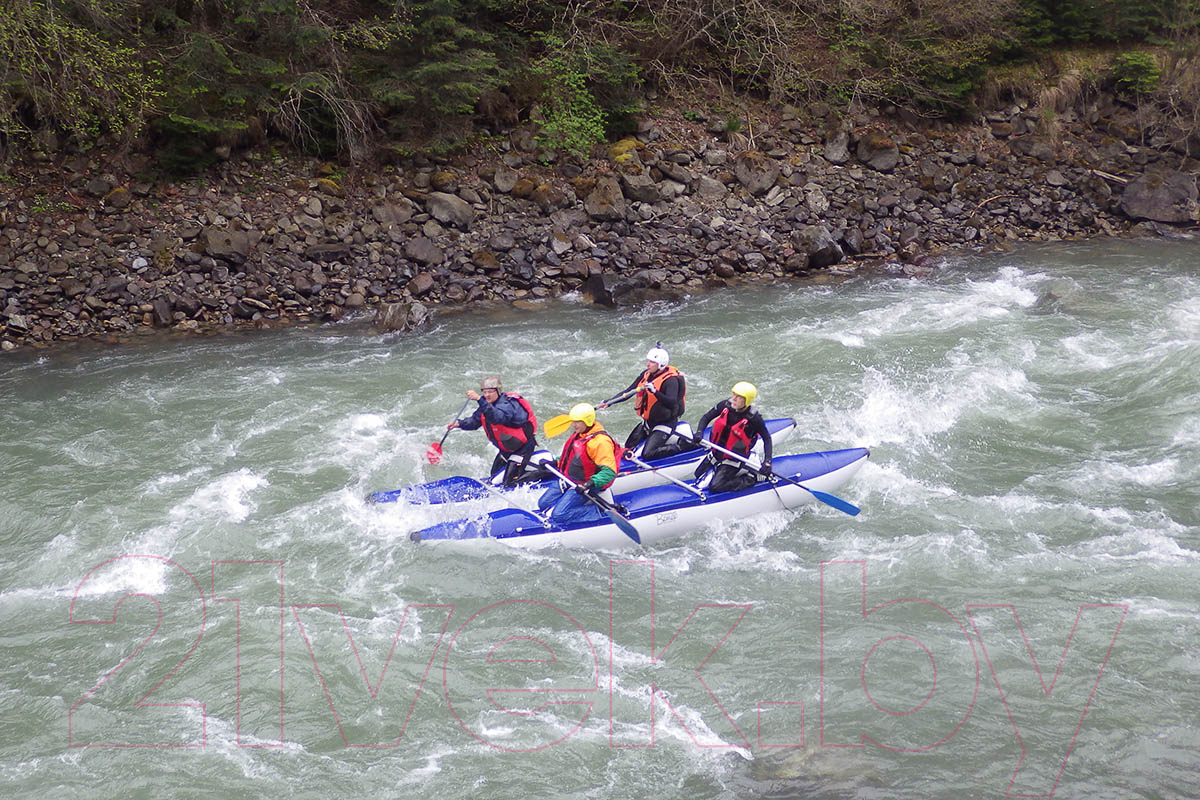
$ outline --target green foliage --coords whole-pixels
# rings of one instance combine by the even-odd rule
[[[139,61],[133,48],[73,19],[53,0],[6,0],[0,15],[0,132],[19,135],[45,124],[73,133],[85,141],[107,132],[130,139],[139,133],[147,114],[162,93],[157,63]],[[119,5],[98,0],[80,0],[78,9],[105,22],[109,7]]]
[[[674,82],[708,81],[781,100],[823,97],[842,104],[885,99],[947,112],[962,109],[990,66],[1035,56],[1046,46],[1186,42],[1200,37],[1199,0],[960,0],[954,3],[898,3],[890,0],[706,0],[699,5],[668,0],[580,4],[570,0],[215,0],[0,0],[0,137],[25,137],[42,128],[69,133],[72,146],[91,147],[102,136],[147,136],[162,165],[175,172],[205,166],[217,145],[237,147],[280,133],[310,153],[356,157],[379,145],[392,152],[454,148],[470,136],[473,118],[498,91],[513,102],[502,124],[539,110],[544,147],[584,154],[599,139],[630,130],[642,79],[668,87]],[[1113,65],[1112,77],[1121,91],[1145,95],[1160,81],[1153,59],[1131,50]]]
[[[1118,91],[1134,95],[1146,95],[1158,87],[1161,77],[1161,70],[1157,61],[1153,55],[1142,51],[1132,51],[1117,55],[1113,61],[1111,73]]]
[[[542,126],[537,139],[542,146],[585,156],[593,145],[604,139],[604,114],[588,87],[588,77],[581,59],[571,53],[558,37],[549,36],[544,40],[549,50],[531,65],[530,71],[541,83]]]

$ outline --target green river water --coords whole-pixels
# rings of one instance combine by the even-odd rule
[[[921,280],[862,275],[836,284],[737,288],[626,313],[596,309],[571,296],[542,308],[444,316],[419,335],[373,335],[355,323],[213,338],[8,354],[0,362],[0,796],[11,798],[179,797],[802,798],[1200,797],[1200,245],[1182,240],[1026,247],[1009,254],[950,258]],[[452,432],[437,467],[422,456],[483,375],[499,374],[546,418],[625,387],[657,339],[688,376],[690,422],[744,379],[756,383],[764,416],[795,416],[800,429],[782,453],[870,445],[873,458],[839,494],[864,509],[853,519],[821,504],[717,524],[648,549],[519,551],[494,543],[411,543],[409,531],[504,504],[482,500],[467,508],[366,504],[369,492],[488,469],[493,453],[480,433]],[[633,425],[631,403],[599,414],[620,438]]]

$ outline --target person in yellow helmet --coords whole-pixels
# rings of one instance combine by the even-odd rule
[[[716,469],[708,487],[709,492],[737,491],[753,485],[761,474],[769,474],[772,452],[772,440],[761,414],[753,404],[757,397],[757,388],[749,382],[741,381],[733,385],[729,399],[721,401],[700,418],[695,430],[703,431],[709,423],[713,424],[711,439],[713,443],[747,458],[758,441],[763,441],[763,458],[761,472],[757,473],[747,465],[712,449],[695,471],[695,477],[698,481],[711,469]]]
[[[586,403],[579,403],[572,407],[568,415],[571,421],[569,435],[557,464],[558,470],[582,486],[576,487],[560,482],[546,490],[538,500],[538,510],[544,512],[549,511],[551,518],[557,522],[580,522],[601,519],[606,514],[597,504],[588,500],[584,495],[589,494],[611,501],[611,494],[608,489],[615,479],[619,468],[619,449],[611,436],[596,419],[596,408]]]

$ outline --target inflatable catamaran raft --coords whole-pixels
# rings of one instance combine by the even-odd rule
[[[710,494],[692,485],[655,485],[619,493],[608,517],[598,521],[560,525],[533,513],[515,508],[490,512],[485,516],[442,523],[411,533],[412,540],[424,542],[442,540],[497,540],[519,548],[538,548],[557,545],[579,548],[610,548],[627,546],[636,541],[646,545],[684,534],[715,520],[741,518],[765,512],[795,508],[809,502],[819,501],[854,515],[859,509],[831,494],[850,480],[870,457],[866,447],[774,457],[771,477],[741,491]]]

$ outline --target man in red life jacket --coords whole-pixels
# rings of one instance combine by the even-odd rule
[[[582,486],[565,485],[562,481],[546,490],[538,500],[538,510],[544,512],[549,510],[551,519],[561,523],[599,520],[605,516],[604,509],[584,496],[602,497],[611,503],[613,498],[608,490],[615,479],[619,468],[620,449],[614,440],[595,419],[596,409],[584,402],[572,407],[568,415],[571,421],[570,432],[557,465],[558,470]]]
[[[635,411],[643,420],[629,434],[624,445],[626,450],[632,449],[644,441],[641,457],[648,460],[665,457],[690,448],[690,443],[672,435],[679,420],[684,415],[686,396],[686,382],[682,373],[669,364],[669,355],[660,343],[646,353],[646,368],[626,389],[598,405],[600,410],[634,397]]]
[[[535,437],[536,418],[528,401],[516,393],[503,393],[499,377],[489,376],[480,383],[480,394],[468,389],[465,396],[478,403],[478,407],[470,417],[452,420],[446,427],[450,429],[476,430],[482,427],[488,439],[499,451],[490,469],[493,476],[503,471],[503,485],[509,487],[519,482],[525,475],[529,459],[537,448]]]
[[[703,415],[699,421],[696,430],[702,432],[709,423],[713,423],[711,442],[747,458],[758,440],[763,442],[763,456],[761,475],[769,472],[772,453],[772,442],[770,434],[759,411],[752,405],[757,396],[757,388],[752,384],[742,381],[733,385],[729,400],[723,400]],[[697,480],[715,466],[715,472],[707,488],[710,493],[741,490],[750,487],[757,481],[760,474],[747,465],[715,450],[710,450],[709,455],[702,461],[694,473]]]

